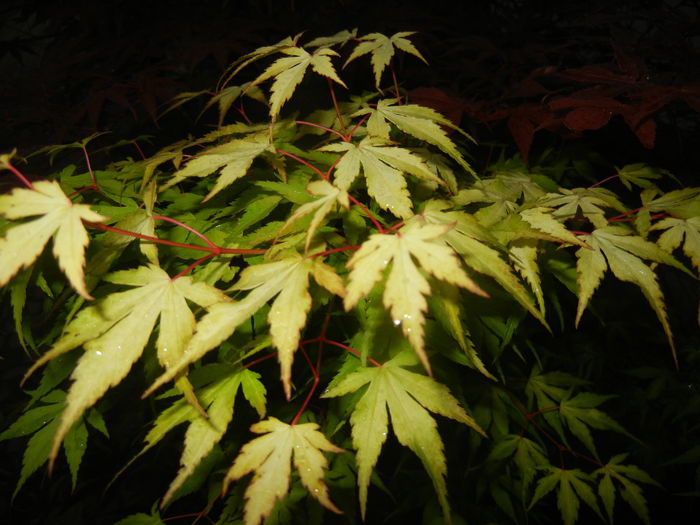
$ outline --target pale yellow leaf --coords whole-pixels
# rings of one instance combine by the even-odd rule
[[[270,514],[276,502],[284,498],[289,489],[292,461],[299,474],[300,480],[311,496],[318,500],[325,507],[337,513],[341,511],[329,500],[327,487],[323,481],[324,473],[328,463],[322,451],[339,453],[343,451],[331,443],[318,429],[318,424],[312,423],[289,425],[272,417],[251,426],[251,431],[262,435],[245,444],[224,479],[224,492],[232,481],[239,479],[249,473],[255,472],[245,492],[246,503],[244,516],[246,525],[258,525]]]
[[[56,181],[39,181],[34,184],[32,189],[18,188],[8,195],[0,196],[0,214],[11,220],[19,219],[39,215],[43,217],[10,228],[4,238],[0,239],[0,286],[6,284],[19,270],[32,264],[41,253],[48,241],[54,234],[53,251],[59,265],[75,290],[82,296],[88,299],[92,299],[87,289],[84,276],[85,252],[89,239],[82,221],[99,222],[107,219],[94,212],[87,205],[75,204],[65,195]]]

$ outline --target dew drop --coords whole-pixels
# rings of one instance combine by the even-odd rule
[[[306,472],[311,472],[311,468],[306,468]]]
[[[382,436],[386,436],[387,434],[387,432],[382,432]]]
[[[162,351],[164,353],[168,352],[168,348],[163,348]]]
[[[316,488],[312,490],[315,492],[313,493],[317,493],[320,491],[318,490],[320,489]]]
[[[403,318],[409,320],[412,318],[411,315],[407,314],[403,314]]]
[[[399,326],[401,324],[401,320],[399,319],[394,319],[393,322],[394,326]]]
[[[300,445],[296,444],[298,445],[295,445],[295,448],[298,449],[300,448]]]
[[[102,354],[102,352],[100,351],[95,351],[95,355],[101,356]]]

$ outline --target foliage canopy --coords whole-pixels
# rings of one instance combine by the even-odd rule
[[[21,173],[16,151],[0,156],[0,167],[13,173],[24,186],[1,196],[0,284],[9,290],[19,339],[28,353],[49,345],[24,377],[42,376],[23,414],[0,435],[0,440],[30,435],[15,494],[46,461],[51,471],[64,449],[74,484],[92,429],[108,436],[106,393],[130,375],[138,375],[144,397],[159,395],[137,461],[175,428],[186,424],[179,469],[150,518],[131,516],[119,523],[160,523],[160,513],[176,500],[205,486],[213,501],[224,500],[218,523],[279,523],[307,519],[323,522],[325,511],[372,521],[372,492],[391,492],[383,480],[391,475],[381,456],[390,436],[420,459],[434,492],[424,519],[460,523],[469,507],[452,504],[451,476],[462,476],[471,484],[472,496],[494,514],[522,522],[541,505],[555,503],[565,524],[575,523],[584,507],[610,523],[621,498],[647,524],[650,520],[643,489],[657,482],[599,435],[603,430],[633,442],[636,438],[599,406],[612,397],[593,392],[585,378],[547,368],[547,354],[538,343],[557,329],[579,324],[589,314],[604,277],[633,284],[655,315],[676,365],[679,359],[658,271],[665,266],[695,279],[700,267],[700,187],[662,191],[663,172],[641,164],[620,167],[614,176],[569,188],[571,167],[531,166],[503,156],[485,173],[477,174],[467,159],[472,138],[435,110],[410,102],[391,67],[398,52],[426,61],[405,31],[391,36],[345,31],[302,44],[300,35],[257,49],[230,65],[207,107],[218,104],[221,125],[203,137],[189,137],[141,160],[126,157],[101,171],[68,166],[43,181],[31,182]],[[45,293],[54,327],[35,341],[23,313],[28,293]],[[331,106],[302,116],[288,108],[309,82],[326,82]],[[368,54],[374,88],[339,102],[345,68],[359,67]],[[445,450],[461,446],[470,457],[462,474],[453,472]],[[335,499],[350,486],[357,486],[360,517],[353,498]],[[239,389],[252,410],[234,408]],[[71,145],[87,154],[94,136]],[[224,125],[235,102],[241,120]],[[51,239],[56,263],[42,254]],[[53,157],[67,146],[44,148]],[[240,78],[265,63],[259,75]],[[198,94],[174,99],[178,106]],[[276,371],[265,362],[277,359]]]

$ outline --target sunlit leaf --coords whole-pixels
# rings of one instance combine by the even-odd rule
[[[388,412],[391,416],[392,429],[401,444],[411,449],[422,461],[432,480],[445,516],[448,520],[450,515],[445,478],[447,468],[442,443],[435,421],[428,411],[456,420],[483,434],[481,428],[463,409],[445,386],[429,377],[411,372],[401,366],[413,361],[400,355],[380,367],[361,368],[345,377],[324,393],[324,397],[337,397],[351,393],[368,384],[367,388],[355,407],[351,417],[353,444],[357,450],[356,459],[358,470],[357,480],[363,518],[366,512],[367,492],[371,473],[375,466],[388,432]]]
[[[40,181],[35,183],[31,189],[17,188],[11,194],[0,196],[0,214],[12,220],[40,215],[41,217],[10,228],[4,238],[0,239],[0,285],[5,285],[19,270],[32,264],[41,253],[51,237],[54,237],[53,252],[66,276],[75,290],[85,298],[91,299],[84,281],[85,249],[88,244],[88,236],[82,221],[100,222],[107,219],[94,212],[87,205],[75,204],[64,194],[56,181]]]
[[[327,487],[323,480],[328,463],[323,452],[331,452],[338,453],[344,451],[331,443],[318,429],[318,425],[314,423],[289,425],[272,417],[251,426],[251,431],[262,435],[245,444],[224,479],[224,492],[232,481],[239,479],[249,473],[254,472],[253,477],[246,490],[245,525],[258,525],[269,515],[276,501],[281,500],[289,490],[292,462],[298,473],[300,480],[311,496],[320,502],[324,507],[337,513],[342,513],[330,500]]]

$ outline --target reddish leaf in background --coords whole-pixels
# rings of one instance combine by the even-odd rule
[[[564,118],[563,122],[566,127],[572,131],[595,130],[605,126],[609,121],[614,112],[604,108],[592,107],[579,107],[569,112]]]
[[[521,155],[526,163],[528,162],[529,152],[534,137],[535,127],[528,119],[522,116],[512,115],[508,120],[507,125],[518,146]]]
[[[583,90],[566,97],[562,97],[552,100],[548,105],[550,109],[557,110],[571,108],[595,108],[618,112],[624,110],[626,106],[615,99],[607,96],[592,96],[589,94],[591,90]]]
[[[650,149],[654,147],[657,126],[656,121],[652,119],[649,119],[632,129],[640,142],[645,148]]]

